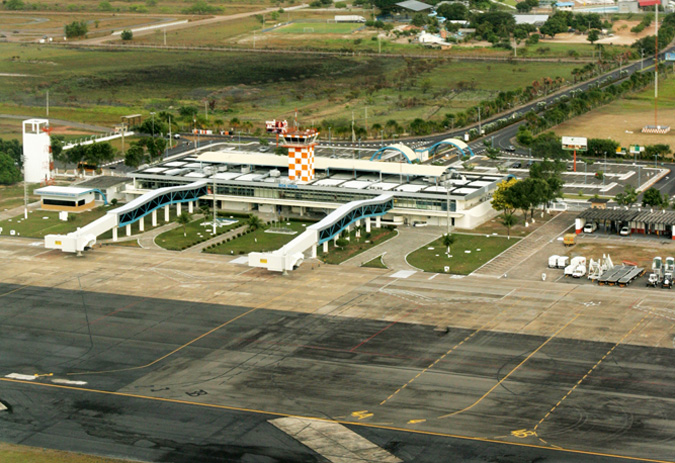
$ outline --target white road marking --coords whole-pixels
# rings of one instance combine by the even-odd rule
[[[37,378],[33,375],[27,375],[16,373],[12,373],[5,376],[7,378],[22,380],[31,381]]]
[[[408,278],[418,272],[415,271],[405,270],[401,270],[389,276],[392,278],[399,278],[403,279]]]
[[[435,274],[428,278],[428,280],[432,280],[433,279],[437,276],[438,276],[438,272],[437,274]]]
[[[268,421],[282,431],[316,452],[331,462],[336,463],[372,462],[389,463],[398,463],[402,460],[346,427],[338,423],[321,420],[292,417],[285,417]],[[363,417],[373,415],[365,412],[355,412],[351,415]]]
[[[53,379],[52,382],[57,384],[70,385],[75,385],[82,386],[87,384],[87,382],[83,381],[74,381],[63,379]]]

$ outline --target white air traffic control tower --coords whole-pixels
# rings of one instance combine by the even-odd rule
[[[25,179],[27,183],[39,183],[51,179],[52,174],[51,163],[51,152],[49,128],[49,121],[45,119],[30,119],[23,121],[23,145],[24,163]]]

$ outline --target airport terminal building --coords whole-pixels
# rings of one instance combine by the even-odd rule
[[[484,222],[496,214],[490,204],[492,192],[505,177],[501,175],[465,172],[442,166],[321,157],[314,157],[314,178],[310,181],[289,180],[289,163],[286,156],[238,151],[231,148],[216,151],[207,151],[164,162],[129,174],[134,180],[125,193],[129,195],[139,195],[158,188],[186,184],[202,179],[212,184],[210,193],[200,199],[212,203],[214,187],[217,208],[222,210],[269,214],[302,216],[320,219],[347,202],[373,198],[385,192],[394,194],[394,208],[383,219],[384,223],[419,225],[445,225],[449,216],[453,227],[472,228]]]

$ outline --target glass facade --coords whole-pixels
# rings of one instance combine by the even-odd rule
[[[355,191],[324,191],[293,188],[279,188],[254,185],[249,186],[216,184],[216,194],[220,195],[267,199],[276,199],[344,204],[353,201],[373,198],[373,194],[366,194]],[[447,199],[418,198],[405,196],[399,197],[394,197],[394,207],[398,208],[433,211],[447,211]],[[144,189],[155,189],[170,186],[175,186],[178,182],[169,182],[157,180],[139,179],[139,185]],[[450,212],[456,212],[456,200],[450,199]]]

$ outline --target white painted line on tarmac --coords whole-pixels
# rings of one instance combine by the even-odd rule
[[[327,421],[294,417],[285,417],[268,421],[274,426],[333,463],[373,462],[384,463],[398,463],[403,461],[394,455],[341,424]],[[360,419],[373,415],[366,410],[351,413],[353,417]]]
[[[0,402],[0,411],[4,411],[7,410],[7,407]]]
[[[84,381],[74,381],[62,379],[53,379],[52,382],[56,384],[70,385],[74,385],[81,386],[88,384]]]
[[[12,373],[5,376],[7,378],[22,380],[31,381],[37,378],[33,375],[27,375],[16,373]]]
[[[403,279],[408,278],[418,272],[415,271],[405,270],[401,270],[389,276],[392,278],[399,278]]]
[[[438,273],[435,274],[428,278],[428,280],[432,280],[433,279],[437,276],[438,276]]]

